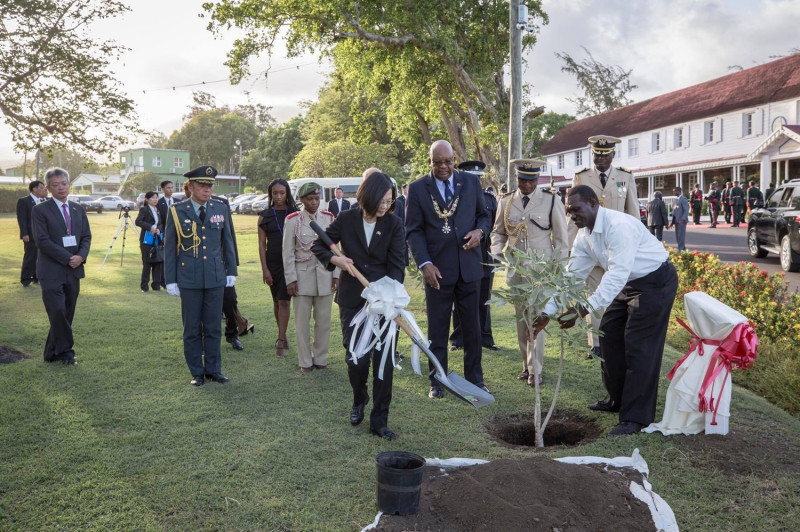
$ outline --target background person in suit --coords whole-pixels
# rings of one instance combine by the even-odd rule
[[[162,191],[163,195],[158,201],[156,206],[162,223],[162,230],[166,225],[166,220],[170,208],[175,202],[173,197],[174,187],[174,183],[168,179],[160,183],[160,187]],[[166,284],[163,274],[164,274],[164,268],[162,268],[162,277],[161,284],[162,288],[165,288]]]
[[[32,236],[32,211],[34,206],[46,200],[47,193],[47,189],[44,183],[38,180],[35,180],[28,184],[30,195],[22,198],[17,201],[16,210],[17,219],[20,231],[20,238],[23,242],[24,248],[24,252],[21,270],[21,276],[20,281],[23,287],[28,287],[31,283],[38,284],[36,273],[37,248]]]
[[[650,231],[659,241],[663,241],[663,232],[664,226],[670,225],[665,203],[663,201],[663,194],[659,191],[655,191],[653,200],[647,204],[647,225]]]
[[[234,286],[237,273],[236,261],[230,226],[230,211],[224,204],[211,198],[217,172],[213,166],[201,166],[183,175],[188,178],[189,200],[173,205],[166,220],[165,237],[165,262],[167,290],[170,294],[181,298],[181,311],[184,328],[183,339],[185,359],[193,378],[191,384],[197,386],[203,385],[206,377],[222,384],[230,381],[221,372],[220,344],[221,340],[221,320],[224,286]]]
[[[710,190],[706,198],[708,205],[709,214],[711,219],[711,223],[710,228],[716,228],[721,201],[721,194],[716,182],[712,182],[710,186]]]
[[[328,206],[328,211],[334,214],[334,217],[338,216],[341,212],[347,210],[351,208],[351,204],[348,200],[343,198],[344,192],[339,186],[335,190],[335,199],[330,200]]]
[[[685,245],[686,229],[689,219],[689,211],[690,209],[688,199],[682,193],[681,187],[674,187],[673,194],[677,197],[675,206],[672,212],[672,219],[671,226],[675,226],[675,231],[678,250],[680,252],[686,250]]]
[[[590,187],[599,198],[600,205],[608,209],[625,212],[640,220],[639,207],[635,182],[632,173],[625,168],[611,166],[616,152],[616,145],[622,141],[618,138],[608,135],[596,135],[588,138],[592,151],[594,166],[589,169],[584,169],[576,173],[573,180],[573,186],[586,185]],[[598,335],[589,331],[588,340],[591,349],[586,357],[590,359],[600,354],[600,343]],[[603,273],[602,269],[598,267],[591,272],[587,279],[587,285],[591,291],[597,288]],[[599,329],[602,312],[597,314],[591,313],[586,317],[593,330]],[[571,247],[578,229],[570,219],[568,223],[568,233]]]
[[[451,144],[444,140],[437,140],[431,145],[429,160],[431,172],[410,184],[406,214],[406,237],[415,261],[422,273],[425,287],[429,337],[433,354],[438,358],[446,373],[448,368],[448,340],[451,310],[456,303],[462,321],[465,350],[464,359],[464,375],[467,380],[485,389],[481,360],[482,356],[480,323],[478,313],[480,282],[483,275],[481,240],[489,235],[491,224],[479,180],[475,175],[454,170],[454,156]],[[429,398],[442,398],[444,394],[440,385],[432,377]],[[429,366],[432,372],[434,367],[429,361]]]
[[[139,235],[142,258],[142,272],[140,282],[141,292],[148,292],[148,281],[152,278],[151,288],[155,291],[160,290],[163,278],[163,262],[149,263],[149,255],[152,245],[143,243],[146,233],[150,233],[154,240],[154,245],[159,243],[163,246],[163,238],[164,220],[160,215],[156,206],[158,199],[158,194],[154,191],[148,191],[145,195],[145,201],[140,209],[134,224],[142,229]]]
[[[44,361],[49,362],[60,361],[68,365],[76,364],[72,324],[77,300],[80,290],[80,279],[85,276],[84,267],[90,248],[91,232],[85,210],[78,204],[67,200],[70,189],[69,173],[62,168],[51,168],[45,172],[45,183],[53,199],[34,206],[32,215],[34,240],[38,249],[37,277],[41,285],[43,302],[49,319],[50,327],[44,351]]]
[[[331,272],[337,267],[341,269],[339,287],[335,299],[339,306],[343,340],[343,345],[347,351],[346,358],[349,379],[353,392],[353,404],[350,414],[350,424],[359,425],[364,417],[364,409],[369,400],[367,383],[371,361],[373,368],[373,406],[370,416],[370,432],[388,440],[395,440],[396,434],[388,428],[388,416],[392,395],[393,366],[390,360],[384,364],[383,380],[378,377],[382,357],[380,349],[375,348],[356,362],[352,360],[354,354],[348,350],[353,332],[352,319],[363,307],[366,302],[361,296],[363,288],[359,281],[348,273],[348,265],[352,264],[371,282],[387,276],[402,283],[405,271],[402,254],[404,243],[404,231],[400,220],[391,214],[395,199],[396,192],[390,178],[381,172],[373,172],[361,183],[356,194],[359,207],[345,211],[331,223],[326,232],[333,242],[338,243],[347,257],[341,258],[334,255],[330,249],[317,239],[311,248],[317,258]]]

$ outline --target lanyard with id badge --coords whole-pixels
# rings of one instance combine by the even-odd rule
[[[67,230],[67,235],[62,238],[62,243],[64,247],[73,247],[77,246],[77,242],[76,237],[72,234],[72,230],[71,217],[69,216],[67,203],[62,203],[62,212],[65,222]]]

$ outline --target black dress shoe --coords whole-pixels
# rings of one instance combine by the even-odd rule
[[[628,421],[624,421],[617,424],[608,434],[608,436],[617,436],[634,434],[640,432],[644,426],[644,425],[634,422]]]
[[[386,427],[378,428],[370,427],[370,432],[384,439],[391,441],[395,440],[398,436],[396,434]]]
[[[483,347],[492,351],[500,351],[501,349],[500,347],[493,343],[494,344],[487,345],[483,345]]]
[[[609,398],[607,398],[592,404],[588,405],[589,410],[604,412],[619,412],[619,406],[614,403],[614,401]]]
[[[201,386],[203,385],[205,381],[204,376],[200,375],[201,376],[193,376],[192,380],[189,382],[194,386]]]
[[[449,345],[449,350],[452,351],[463,349],[463,346],[452,344]]]
[[[477,384],[478,388],[482,389],[482,390],[491,395],[491,392],[485,384],[486,383],[479,383],[481,384]]]
[[[601,359],[601,354],[599,345],[591,348],[586,357],[587,360],[595,359]]]
[[[207,377],[211,380],[221,384],[227,383],[231,380],[220,373],[213,373],[211,374],[207,374]]]
[[[73,356],[71,357],[69,357],[62,360],[63,364],[68,365],[77,365],[77,361],[75,357]]]
[[[239,336],[234,336],[230,338],[226,338],[227,342],[232,346],[232,348],[238,351],[242,351],[244,348],[242,343],[238,337]]]
[[[442,399],[444,396],[444,392],[442,388],[437,386],[432,386],[429,391],[429,395],[428,393],[429,398],[436,399]]]
[[[364,417],[364,412],[365,408],[369,401],[369,397],[367,397],[365,401],[361,404],[351,408],[350,417],[350,421],[351,425],[358,425],[363,421]]]

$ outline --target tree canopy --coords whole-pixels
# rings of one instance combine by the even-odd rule
[[[402,170],[397,160],[397,148],[390,144],[356,144],[349,140],[344,140],[326,144],[311,142],[307,143],[294,159],[290,176],[294,178],[311,177],[319,178],[338,177],[353,177],[360,176],[365,169],[376,166],[389,175],[394,176],[402,176]]]
[[[118,57],[124,49],[112,41],[100,40],[88,28],[93,21],[114,17],[129,9],[123,2],[112,0],[4,0],[0,5],[0,113],[11,129],[14,146],[22,151],[40,148],[48,151],[70,148],[88,153],[107,154],[139,132],[132,101],[119,91],[120,84],[109,69],[110,61]]]
[[[631,84],[630,77],[632,70],[625,70],[619,66],[608,66],[598,62],[586,48],[582,47],[589,57],[579,62],[567,53],[554,54],[565,63],[560,69],[575,76],[579,88],[583,91],[583,95],[566,99],[577,106],[577,115],[583,117],[592,116],[616,109],[634,103],[628,96],[630,92],[639,86]]]
[[[575,121],[577,117],[564,113],[547,112],[531,120],[528,124],[524,132],[523,143],[523,153],[527,156],[538,158],[542,157],[541,149],[553,136],[570,122]]]
[[[508,59],[508,3],[502,0],[470,0],[367,3],[343,0],[322,0],[312,3],[302,0],[222,0],[203,4],[210,17],[209,29],[220,32],[234,25],[244,29],[246,36],[236,41],[227,61],[234,83],[248,74],[250,60],[263,52],[271,53],[278,36],[284,36],[290,57],[308,51],[332,56],[338,75],[370,99],[382,96],[390,135],[418,153],[425,153],[433,138],[448,138],[459,159],[480,158],[505,176],[506,141],[509,101],[502,71]],[[529,26],[535,26],[535,21],[548,22],[540,2],[532,0],[527,3],[530,13]],[[532,46],[536,39],[529,34],[524,40],[524,47]]]
[[[247,185],[257,190],[265,190],[270,181],[277,178],[288,179],[292,161],[304,146],[302,131],[304,121],[303,117],[298,116],[281,125],[267,127],[263,133],[257,140],[255,148],[250,151],[242,162],[242,174],[247,176]]]

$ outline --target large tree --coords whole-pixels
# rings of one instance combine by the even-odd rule
[[[257,141],[255,148],[249,152],[242,162],[242,174],[247,176],[247,184],[255,190],[265,190],[270,181],[277,178],[288,179],[293,159],[301,150],[305,143],[302,133],[304,121],[302,117],[298,116],[281,125],[267,127]]]
[[[110,0],[4,0],[0,4],[0,112],[11,130],[15,147],[21,150],[40,148],[47,150],[71,148],[90,153],[107,154],[139,131],[135,122],[133,102],[119,91],[120,84],[109,69],[110,62],[124,50],[112,41],[98,39],[88,28],[93,21],[114,17],[129,9],[122,2]]]
[[[291,178],[313,177],[318,178],[341,177],[356,177],[361,175],[364,169],[371,167],[378,167],[389,175],[399,177],[402,173],[397,157],[397,148],[390,144],[356,144],[348,140],[344,140],[331,143],[307,143],[293,161],[291,174]]]
[[[542,157],[541,149],[553,136],[570,122],[576,120],[576,117],[565,113],[548,112],[536,117],[529,122],[524,132],[523,143],[523,154],[527,156],[538,158]]]
[[[425,151],[433,138],[449,138],[459,159],[479,157],[505,176],[506,139],[509,103],[503,70],[508,58],[508,3],[502,0],[456,0],[448,1],[360,2],[353,0],[321,0],[311,3],[304,0],[223,0],[203,4],[211,17],[210,30],[221,32],[232,26],[244,28],[246,36],[236,41],[227,61],[234,83],[248,74],[250,59],[262,52],[271,53],[279,36],[284,35],[290,57],[308,51],[331,55],[338,73],[348,78],[362,93],[372,97],[381,94],[385,97],[387,120],[393,137],[403,140],[409,147]],[[531,0],[528,4],[532,27],[535,19],[548,22],[539,1]],[[524,47],[530,47],[536,39],[530,35],[524,39]]]
[[[577,115],[583,117],[592,116],[616,109],[634,103],[628,96],[630,92],[639,86],[632,84],[630,80],[632,69],[626,70],[619,66],[611,66],[601,63],[594,58],[587,48],[582,47],[588,56],[580,62],[565,52],[555,54],[563,63],[561,70],[575,76],[579,88],[583,91],[583,95],[566,99],[577,106]]]

